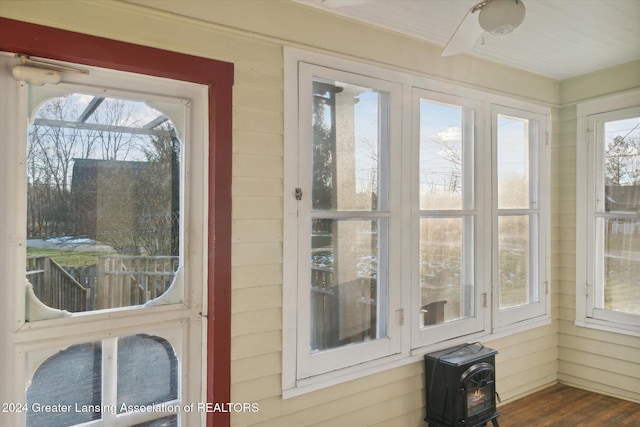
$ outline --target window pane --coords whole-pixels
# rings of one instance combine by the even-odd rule
[[[180,169],[181,145],[172,122],[164,115],[143,102],[92,96],[77,93],[47,101],[36,113],[27,142],[28,211],[27,220],[27,277],[41,301],[54,308],[77,312],[142,304],[164,293],[171,283],[179,263],[180,233]]]
[[[315,81],[313,86],[312,129],[312,210],[377,210],[385,200],[379,200],[380,195],[382,146],[388,133],[387,125],[388,95],[371,89],[339,82],[329,83]]]
[[[605,230],[604,253],[604,293],[603,306],[598,308],[635,314],[640,314],[640,284],[639,280],[640,274],[640,219],[604,219]]]
[[[472,244],[465,244],[465,241],[472,241],[472,218],[422,218],[420,222],[420,276],[422,317],[421,324],[427,326],[474,316],[473,264]]]
[[[522,216],[502,216],[498,217],[499,235],[498,247],[499,253],[499,308],[503,309],[530,303],[537,302],[536,287],[531,288],[531,273],[537,271],[530,264],[530,216],[520,215]]]
[[[56,426],[65,427],[101,418],[102,360],[101,344],[97,342],[71,346],[46,360],[36,371],[26,392],[27,411],[27,427]]]
[[[497,124],[498,190],[498,209],[530,209],[530,158],[530,148],[529,144],[530,126],[535,126],[537,123],[524,119],[498,114]]]
[[[604,123],[604,174],[605,196],[605,212],[628,212],[635,213],[640,212],[640,117]]]
[[[380,258],[381,235],[386,227],[386,220],[348,220],[314,219],[312,227],[311,271],[311,351],[318,351],[366,341],[386,336],[386,320],[385,309],[387,297],[383,287],[379,264],[384,264]]]
[[[118,412],[121,412],[122,405],[139,405],[143,406],[156,404],[169,401],[177,398],[178,386],[178,361],[171,344],[162,338],[145,335],[135,335],[118,339],[117,373],[117,402]]]
[[[439,210],[452,209],[461,209],[463,205],[462,201],[463,183],[462,107],[438,103],[421,99],[420,106],[420,209],[424,210],[431,209]]]

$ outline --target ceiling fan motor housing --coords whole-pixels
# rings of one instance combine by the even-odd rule
[[[522,0],[490,0],[481,9],[479,15],[479,23],[483,30],[495,35],[502,35],[510,33],[523,22],[525,15],[525,7]]]

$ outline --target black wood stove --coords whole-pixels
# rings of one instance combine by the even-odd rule
[[[478,343],[473,343],[449,348],[425,355],[426,399],[426,415],[425,419],[430,427],[470,427],[485,426],[490,420],[494,427],[498,427],[496,404],[495,359],[496,350],[485,347]]]

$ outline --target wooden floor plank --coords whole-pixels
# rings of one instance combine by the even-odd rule
[[[640,427],[640,404],[595,393],[561,384],[557,384],[525,397],[501,406],[497,410],[502,414],[498,419],[500,427],[599,427]]]

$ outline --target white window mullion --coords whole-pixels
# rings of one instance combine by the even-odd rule
[[[110,411],[102,412],[103,422],[110,423],[114,422],[118,411],[117,400],[118,354],[118,338],[110,338],[102,340],[102,404],[107,407],[116,409],[115,414]]]

